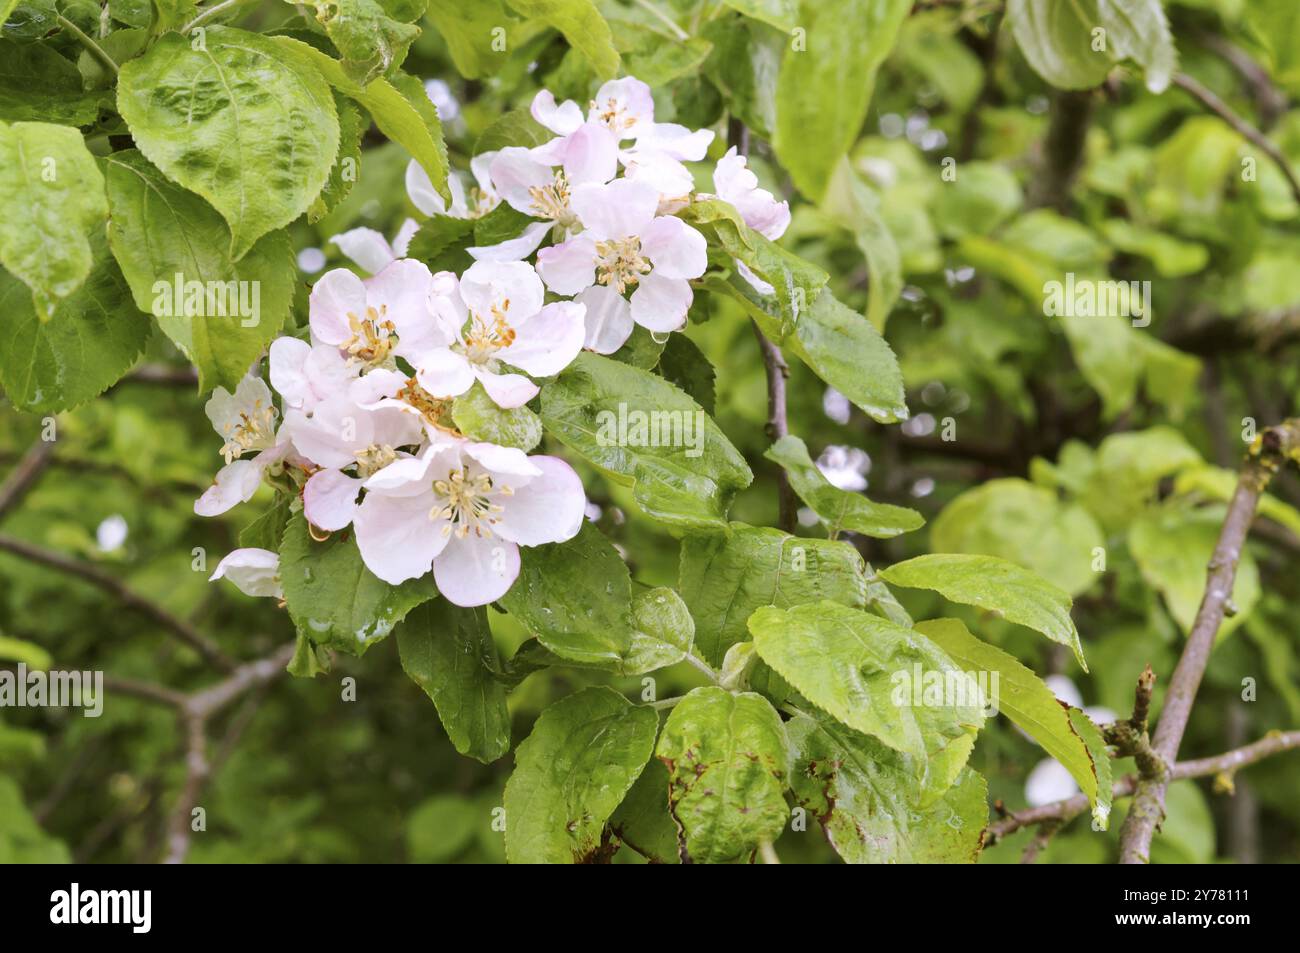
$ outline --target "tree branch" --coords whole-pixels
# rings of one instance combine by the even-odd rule
[[[1208,569],[1206,589],[1182,655],[1174,671],[1151,746],[1155,757],[1147,762],[1121,835],[1121,863],[1146,863],[1151,839],[1164,814],[1164,799],[1170,778],[1163,766],[1173,764],[1227,604],[1230,599],[1243,546],[1261,496],[1276,471],[1288,459],[1300,454],[1300,418],[1261,431],[1243,468]]]
[[[186,621],[131,589],[116,577],[94,566],[0,533],[0,550],[9,552],[34,562],[80,578],[113,596],[125,605],[148,616],[196,651],[210,664],[224,672],[233,672],[237,664]]]
[[[51,461],[54,445],[53,441],[37,439],[26,452],[0,486],[0,518],[14,507],[24,496]]]
[[[1185,73],[1176,73],[1172,82],[1201,102],[1204,106],[1224,120],[1240,134],[1266,154],[1278,167],[1286,179],[1297,202],[1300,203],[1300,183],[1285,156],[1278,147],[1259,130],[1237,114],[1213,92]]]
[[[1170,780],[1180,780],[1234,772],[1271,756],[1300,747],[1300,731],[1271,733],[1253,744],[1212,757],[1178,763],[1170,772]],[[1065,823],[1088,810],[1090,802],[1085,794],[1077,794],[1069,798],[1006,815],[988,826],[985,831],[985,845],[989,846],[1012,833],[1025,827],[1052,822]],[[1117,799],[1133,794],[1138,780],[1130,774],[1117,780],[1113,786],[1113,798]]]

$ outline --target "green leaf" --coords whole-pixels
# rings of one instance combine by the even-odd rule
[[[752,474],[744,459],[713,420],[691,398],[660,377],[614,360],[585,352],[541,391],[541,418],[551,434],[605,472],[616,483],[634,487],[635,500],[647,514],[669,524],[692,530],[724,530],[726,514],[735,493],[752,483]]]
[[[518,579],[500,601],[543,645],[563,658],[585,663],[604,664],[621,662],[632,641],[630,572],[615,548],[596,527],[584,520],[580,533],[568,542],[521,548],[521,569]]]
[[[517,448],[528,453],[540,443],[542,436],[542,423],[535,413],[526,406],[503,410],[486,393],[477,381],[472,389],[454,400],[451,411],[452,419],[456,427],[468,439]]]
[[[207,27],[203,49],[195,49],[189,38],[166,33],[142,56],[123,65],[118,84],[118,107],[142,153],[171,180],[211,202],[231,228],[231,258],[240,259],[262,235],[286,225],[306,211],[326,183],[339,146],[339,126],[333,99],[315,69],[284,53],[277,41],[235,28]]]
[[[1112,792],[1111,764],[1098,730],[1083,712],[1061,703],[1041,679],[1011,655],[973,636],[959,620],[938,619],[917,623],[915,628],[938,646],[963,670],[989,673],[990,680],[996,676],[992,701],[1001,712],[1039,743],[1045,751],[1063,765],[1089,799],[1098,825],[1105,830],[1111,808]],[[1086,722],[1086,726],[1081,732],[1077,726]]]
[[[460,795],[446,794],[429,798],[418,806],[410,815],[406,823],[407,859],[413,863],[443,863],[453,860],[467,848],[474,839],[476,826],[485,822],[479,804]]]
[[[684,334],[673,334],[668,336],[658,362],[659,374],[691,397],[709,414],[713,414],[715,409],[715,371],[708,359],[696,344]]]
[[[788,747],[784,723],[766,699],[755,693],[732,694],[718,687],[696,688],[674,707],[664,726],[655,753],[668,769],[671,811],[684,839],[685,854],[694,862],[713,863],[735,860],[756,849],[761,842],[776,840],[790,814],[783,795],[788,773]]]
[[[318,222],[334,209],[347,197],[360,174],[361,140],[369,125],[354,102],[335,91],[333,94],[340,127],[340,144],[337,156],[322,191],[313,201],[307,212],[308,223],[314,224]]]
[[[876,616],[829,601],[782,609],[763,607],[751,614],[748,624],[758,655],[793,686],[804,698],[842,723],[912,757],[911,770],[925,781],[925,788],[935,796],[950,785],[967,760],[976,735],[984,723],[986,701],[973,674],[961,671],[941,650],[915,637],[915,633]],[[933,701],[923,692],[929,679],[941,679],[941,697]]]
[[[588,60],[599,78],[606,79],[615,76],[619,72],[620,61],[609,27],[591,0],[506,0],[510,8],[527,18],[540,20],[564,35],[566,40]]]
[[[150,318],[136,309],[126,282],[111,255],[101,229],[92,230],[89,241],[93,261],[89,278],[63,302],[55,316],[46,322],[38,319],[29,289],[8,273],[0,272],[0,314],[4,315],[8,344],[0,349],[0,381],[10,402],[19,409],[38,414],[73,408],[102,393],[134,364],[145,347],[151,331]]]
[[[1128,546],[1144,580],[1161,593],[1171,615],[1185,634],[1189,633],[1206,590],[1207,567],[1211,564],[1222,524],[1224,511],[1222,507],[1193,508],[1178,500],[1152,509],[1135,520],[1128,531]],[[1242,549],[1238,563],[1230,601],[1232,609],[1219,625],[1218,638],[1223,638],[1248,618],[1262,594],[1258,566],[1248,550]]]
[[[385,4],[375,0],[305,0],[303,6],[310,11],[342,55],[342,65],[348,76],[363,85],[402,62],[411,44],[420,34],[420,29],[391,15]],[[410,12],[423,14],[423,9]]]
[[[491,122],[478,138],[473,151],[474,156],[512,146],[529,148],[547,143],[555,135],[534,119],[526,108],[506,112]]]
[[[476,79],[493,73],[504,63],[506,51],[493,49],[494,29],[509,30],[512,24],[499,0],[477,0],[469,5],[459,0],[429,0],[427,16],[447,45],[453,63],[462,76],[468,79]],[[503,37],[507,50],[515,48],[508,31]]]
[[[0,38],[0,121],[39,121],[72,126],[84,126],[94,122],[106,95],[98,91],[84,92],[81,76],[75,64],[45,44],[22,44]]]
[[[1006,15],[1014,37],[1030,66],[1049,83],[1065,89],[1085,89],[1100,85],[1114,64],[1107,52],[1092,50],[1092,31],[1100,25],[1101,18],[1097,0],[1074,0],[1062,3],[1057,0],[1009,0]]]
[[[872,326],[883,333],[892,307],[897,302],[903,287],[902,261],[898,245],[882,217],[880,197],[845,158],[836,168],[825,204],[824,210],[833,220],[853,234],[856,243],[864,258],[868,276],[868,303],[866,315]]]
[[[639,675],[678,663],[691,651],[694,642],[695,624],[685,603],[675,590],[667,586],[638,591],[632,598],[632,621],[634,626],[630,648],[619,668],[620,674]]]
[[[107,161],[107,181],[111,216],[109,242],[130,286],[137,306],[154,314],[160,328],[198,368],[200,392],[223,386],[232,391],[284,325],[291,312],[297,269],[293,248],[285,231],[266,234],[237,263],[230,258],[231,233],[221,215],[200,197],[175,185],[136,151],[115,152]]]
[[[680,863],[676,825],[669,810],[669,779],[667,770],[660,760],[651,759],[609,821],[609,827],[618,839],[634,850],[655,863],[670,864]]]
[[[381,132],[388,138],[404,147],[417,161],[429,176],[434,187],[447,203],[452,202],[447,183],[449,168],[445,144],[436,110],[418,80],[401,73],[394,74],[390,80],[380,77],[363,86],[351,79],[338,61],[307,44],[286,35],[268,38],[278,46],[283,57],[305,72],[315,69],[333,87],[353,99],[367,111]]]
[[[299,632],[321,645],[357,656],[387,636],[411,609],[438,595],[430,574],[394,587],[377,578],[365,567],[354,540],[346,531],[332,534],[325,542],[313,541],[305,516],[299,512],[290,518],[280,548],[280,573],[287,609]]]
[[[1014,175],[1001,165],[992,162],[972,161],[961,165],[953,182],[946,182],[937,190],[933,206],[933,219],[943,235],[950,238],[959,238],[966,235],[984,236],[1010,218],[1024,204],[1024,194]],[[1036,290],[1041,298],[1041,288]]]
[[[41,320],[49,320],[58,304],[73,295],[91,273],[94,241],[90,233],[100,234],[108,211],[103,177],[77,129],[41,122],[0,123],[0,204],[6,212],[0,220],[0,264],[30,288],[33,306]]]
[[[843,529],[878,538],[889,538],[918,529],[925,524],[924,518],[915,511],[907,508],[873,502],[861,494],[840,489],[829,482],[810,457],[806,446],[800,438],[789,434],[775,443],[763,456],[784,468],[795,493],[825,522],[832,539]]]
[[[848,543],[795,537],[771,528],[757,528],[734,522],[728,535],[688,537],[682,541],[679,590],[696,624],[695,644],[705,660],[719,667],[731,645],[748,639],[747,618],[759,606],[787,607],[827,599],[860,609],[866,598],[865,564],[856,549]]]
[[[289,495],[281,493],[277,495],[273,504],[240,531],[238,538],[240,548],[259,548],[274,552],[278,551],[291,514]]]
[[[435,215],[424,222],[412,237],[407,249],[407,257],[414,258],[424,263],[435,273],[439,271],[461,272],[472,264],[473,260],[466,250],[475,244],[473,220],[461,219],[445,215]]]
[[[413,608],[397,627],[396,634],[402,669],[433,701],[445,730],[457,751],[487,764],[498,759],[509,750],[511,727],[504,686],[492,674],[499,664],[485,608],[461,608],[441,599],[433,599]]]
[[[1104,546],[1105,537],[1091,514],[1080,504],[1062,502],[1056,492],[1014,477],[990,481],[966,491],[951,501],[935,520],[931,530],[931,546],[935,551],[996,556],[1034,571],[1073,596],[1090,587],[1099,577],[1093,566],[1095,549]]]
[[[857,138],[867,114],[874,87],[876,73],[894,45],[900,26],[912,6],[909,0],[801,0],[798,24],[804,31],[802,44],[789,44],[779,75],[776,95],[777,117],[774,144],[778,156],[801,192],[814,202],[821,202],[835,167]]]
[[[541,712],[529,737],[516,750],[516,767],[505,788],[506,852],[510,863],[572,863],[590,860],[601,847],[604,825],[644,768],[653,751],[659,721],[653,709],[635,706],[609,688],[591,687],[560,700]]]
[[[928,554],[895,564],[878,573],[884,580],[896,586],[934,590],[950,601],[976,606],[1014,623],[1039,631],[1050,639],[1071,648],[1084,671],[1088,671],[1075,625],[1070,615],[1072,601],[1068,593],[1029,570],[997,557],[965,554]]]
[[[927,802],[921,785],[908,766],[906,757],[824,716],[799,715],[786,724],[794,757],[790,786],[796,798],[820,822],[831,845],[846,863],[973,863],[981,848],[981,835],[987,820],[987,787],[981,775],[965,767],[938,801]]]
[[[798,24],[799,0],[723,0],[725,5],[751,18],[768,24],[788,34]]]

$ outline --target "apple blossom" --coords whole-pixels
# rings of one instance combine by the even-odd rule
[[[570,466],[554,456],[527,456],[520,450],[461,440],[431,445],[419,456],[393,462],[365,481],[366,494],[353,519],[357,544],[366,566],[378,577],[394,586],[432,570],[440,593],[457,606],[478,606],[499,599],[511,587],[521,567],[518,547],[570,540],[581,528],[586,501],[580,480]]]
[[[540,250],[536,268],[548,287],[557,294],[574,295],[587,311],[585,346],[608,354],[624,344],[635,322],[654,332],[671,332],[683,327],[693,296],[689,280],[701,276],[708,266],[705,237],[679,218],[657,214],[661,194],[644,182],[623,178],[604,185],[586,184],[573,191],[572,204],[585,230],[561,244]],[[634,288],[629,304],[623,293]]]
[[[778,201],[770,191],[760,188],[757,177],[747,166],[747,160],[733,146],[717,163],[712,177],[717,197],[733,205],[747,225],[770,240],[776,240],[787,230],[791,219],[788,201]],[[738,271],[760,294],[774,294],[773,286],[757,275],[742,262],[736,261]]]
[[[223,558],[208,581],[227,578],[243,593],[250,596],[284,599],[279,572],[279,558],[276,553],[261,548],[242,548],[233,551]]]
[[[217,387],[205,406],[205,411],[215,430],[225,441],[220,451],[226,463],[216,475],[214,482],[195,503],[194,510],[198,516],[216,516],[253,497],[266,468],[282,460],[291,451],[291,443],[276,428],[276,411],[269,388],[263,380],[250,374],[241,379],[233,395],[223,387]],[[239,459],[248,452],[256,453],[251,459]]]
[[[269,350],[269,373],[271,384],[280,395],[285,408],[295,408],[310,414],[321,400],[345,387],[358,375],[359,367],[354,363],[349,363],[337,348],[326,344],[311,344],[296,338],[284,336],[273,341]]]
[[[434,296],[433,305],[445,328],[453,330],[454,338],[421,354],[416,364],[419,384],[434,398],[453,397],[467,392],[477,378],[494,402],[506,409],[526,404],[539,391],[536,385],[520,374],[502,372],[502,363],[513,365],[534,376],[551,376],[566,367],[581,351],[584,334],[584,307],[568,300],[544,305],[544,287],[533,267],[527,263],[479,261],[466,270],[453,293]]]
[[[385,366],[397,355],[412,360],[428,349],[442,343],[443,333],[430,308],[430,297],[435,288],[433,277],[425,265],[417,260],[402,259],[393,262],[373,277],[363,280],[347,269],[335,269],[324,275],[313,287],[310,298],[310,326],[314,340],[337,347],[353,362],[369,367]]]
[[[334,236],[330,239],[330,243],[336,245],[345,256],[363,270],[372,275],[377,274],[395,260],[405,257],[411,239],[420,226],[415,220],[409,218],[404,220],[391,244],[377,230],[366,227],[357,227]]]

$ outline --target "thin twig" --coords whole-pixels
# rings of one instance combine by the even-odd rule
[[[1121,863],[1146,863],[1151,839],[1164,814],[1164,800],[1170,777],[1164,766],[1173,764],[1233,589],[1238,563],[1260,498],[1271,479],[1284,462],[1300,450],[1300,420],[1292,420],[1260,432],[1241,473],[1210,562],[1205,591],[1181,657],[1172,675],[1152,744],[1154,758],[1148,760],[1121,835]]]
[[[210,664],[225,672],[232,672],[237,664],[189,623],[133,590],[116,577],[91,564],[82,562],[7,535],[0,534],[0,550],[7,551],[31,561],[80,578],[105,591],[127,606],[148,616],[196,651]]]
[[[1253,744],[1208,758],[1187,761],[1176,764],[1170,772],[1170,780],[1181,780],[1233,772],[1279,753],[1300,748],[1300,731],[1285,732],[1273,732]],[[1085,794],[1077,794],[1069,798],[1006,815],[987,826],[985,834],[986,847],[1024,827],[1055,821],[1066,822],[1089,809],[1089,800]],[[1127,774],[1113,784],[1112,797],[1116,799],[1132,795],[1137,785],[1137,778]]]
[[[1295,200],[1300,204],[1300,183],[1285,156],[1278,147],[1259,130],[1236,113],[1213,92],[1185,73],[1176,73],[1173,78],[1173,83],[1186,91],[1230,125],[1240,134],[1268,155],[1281,171],[1288,182]]]
[[[118,65],[106,51],[93,39],[79,28],[75,23],[63,16],[56,14],[56,21],[82,44],[92,56],[114,75],[118,74],[119,70]]]
[[[766,338],[756,323],[751,323],[763,355],[767,381],[768,401],[768,422],[766,428],[767,436],[774,442],[789,434],[786,400],[786,383],[789,373],[788,366],[779,347]],[[787,533],[794,533],[797,521],[797,502],[784,468],[777,468],[779,514],[778,519],[779,527]]]
[[[187,34],[213,17],[229,8],[239,5],[245,0],[222,0],[224,1],[203,10],[191,21],[181,28],[181,33]]]
[[[135,368],[124,377],[123,381],[188,387],[197,385],[198,377],[196,369],[192,367],[174,367],[163,364],[142,364]]]
[[[39,439],[34,442],[0,486],[0,516],[4,515],[19,502],[49,464],[54,446],[54,442]]]

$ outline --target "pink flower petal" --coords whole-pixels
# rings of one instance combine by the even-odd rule
[[[357,497],[361,488],[361,481],[347,475],[336,469],[322,469],[313,474],[304,487],[303,495],[305,516],[310,523],[322,530],[333,531],[342,529],[351,523],[357,508]]]
[[[466,607],[485,605],[498,599],[508,591],[519,574],[520,562],[518,547],[512,542],[495,537],[481,537],[471,533],[463,538],[454,535],[443,551],[438,555],[433,564],[435,580],[441,595],[456,605]]]
[[[494,526],[499,535],[522,545],[533,546],[572,539],[579,531],[584,518],[586,499],[580,478],[568,464],[558,458],[544,455],[534,455],[528,461],[541,470],[541,475],[515,490],[513,495],[496,499],[503,508],[498,521]]]

